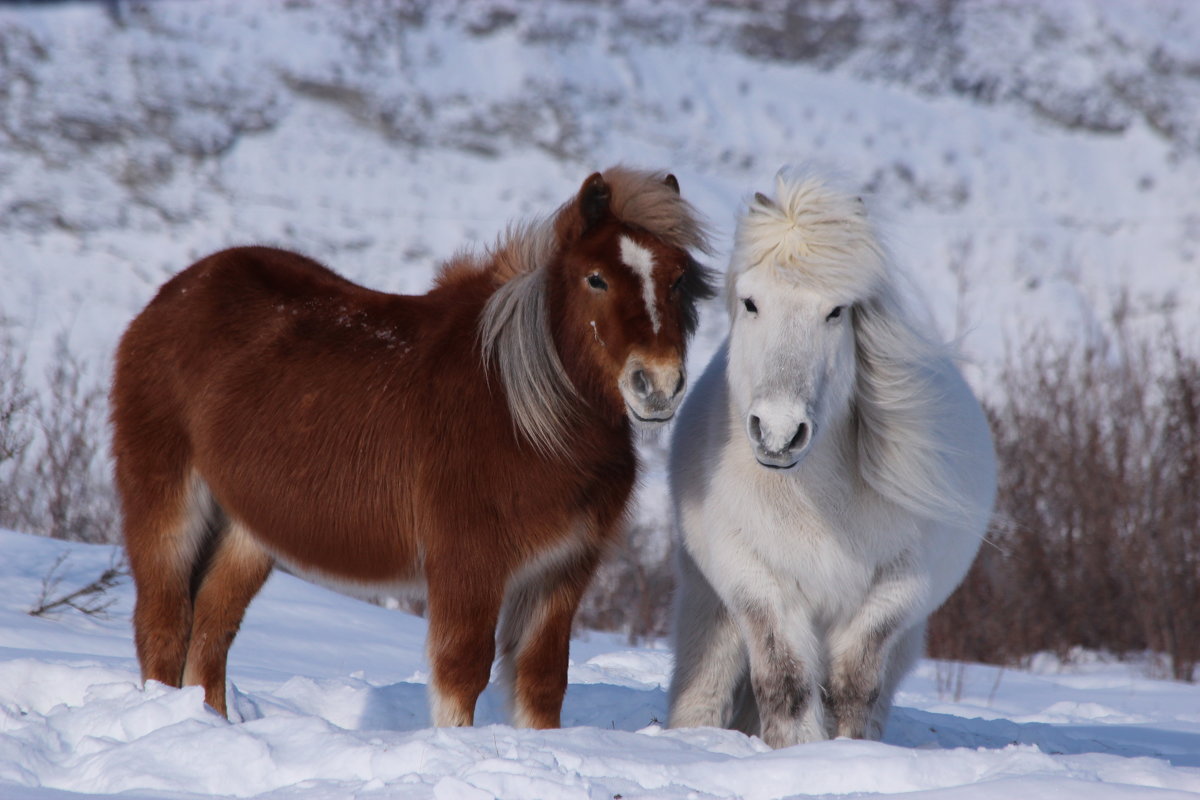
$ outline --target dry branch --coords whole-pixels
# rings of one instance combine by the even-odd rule
[[[61,568],[69,559],[69,552],[63,552],[57,558],[42,580],[42,587],[36,604],[27,612],[32,616],[43,616],[55,611],[70,608],[87,615],[96,616],[104,616],[109,608],[116,602],[116,598],[104,597],[108,590],[118,585],[128,573],[123,562],[112,563],[96,579],[82,587],[66,594],[52,598],[62,582]]]

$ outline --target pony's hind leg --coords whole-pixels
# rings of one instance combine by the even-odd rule
[[[894,695],[899,684],[912,669],[924,652],[926,636],[926,622],[923,620],[900,635],[892,648],[885,672],[879,698],[871,710],[865,737],[877,740],[882,738],[891,709]]]
[[[724,727],[734,723],[740,703],[739,685],[746,680],[748,661],[741,635],[725,604],[713,589],[685,548],[679,550],[679,584],[674,613],[674,637],[675,665],[669,693],[669,727]]]
[[[117,455],[117,482],[122,498],[124,538],[137,595],[133,619],[135,644],[144,680],[155,680],[178,688],[181,684],[192,625],[192,579],[210,529],[214,507],[206,485],[194,476],[186,477],[183,469],[166,472],[139,468]],[[173,471],[180,477],[174,481],[169,479]]]
[[[560,726],[561,709],[567,686],[570,635],[573,618],[599,560],[599,553],[593,546],[580,551],[551,555],[548,563],[529,566],[511,581],[505,601],[499,636],[501,678],[509,688],[513,724],[520,727],[551,728]]]
[[[218,535],[196,589],[191,641],[187,653],[183,679],[185,685],[204,686],[206,704],[226,716],[225,680],[227,656],[248,606],[271,572],[274,560],[254,539],[244,526],[231,520]]]

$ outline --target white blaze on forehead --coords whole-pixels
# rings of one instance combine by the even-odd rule
[[[636,273],[642,281],[643,297],[654,332],[658,333],[660,324],[655,295],[655,285],[653,279],[653,271],[655,264],[653,253],[626,236],[622,236],[620,241],[621,257],[624,263]]]

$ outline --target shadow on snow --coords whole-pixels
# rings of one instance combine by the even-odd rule
[[[1174,766],[1200,767],[1200,735],[1137,725],[1061,725],[1037,722],[1019,723],[1003,719],[966,718],[901,707],[894,709],[883,740],[884,744],[910,748],[972,748],[1001,749],[1015,744],[1034,745],[1047,754],[1075,755],[1091,753],[1164,759]],[[352,685],[344,681],[314,681],[296,678],[269,695],[236,693],[235,708],[244,721],[284,712],[317,714],[342,727],[355,730],[415,731],[429,726],[427,687],[420,683],[397,683],[384,686]],[[660,689],[645,690],[602,684],[571,684],[566,694],[562,717],[564,727],[589,727],[630,732],[666,722],[667,693]],[[480,698],[476,715],[476,725],[507,724],[508,717],[502,689],[492,683]],[[305,691],[307,685],[318,691]]]

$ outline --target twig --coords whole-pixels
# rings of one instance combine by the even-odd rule
[[[992,707],[1003,676],[1006,668],[1002,666],[998,669],[996,677],[988,697],[987,707]]]
[[[50,599],[62,582],[62,576],[58,573],[69,558],[69,553],[64,551],[57,558],[42,580],[42,586],[36,605],[27,612],[32,616],[43,616],[58,609],[72,608],[84,614],[94,616],[105,616],[107,609],[116,602],[116,598],[102,598],[108,589],[115,587],[127,573],[124,562],[115,560],[93,581],[71,593]]]

